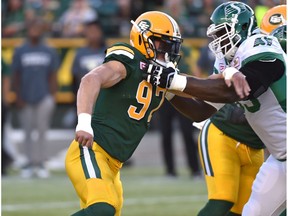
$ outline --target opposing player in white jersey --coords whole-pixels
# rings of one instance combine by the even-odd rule
[[[214,11],[211,17],[212,24],[208,28],[207,34],[215,39],[208,45],[217,58],[217,63],[224,78],[229,87],[225,88],[223,79],[198,79],[192,76],[186,76],[179,74],[179,71],[173,67],[165,68],[154,67],[148,71],[148,78],[155,85],[179,92],[182,92],[198,99],[185,99],[175,96],[170,102],[187,116],[192,116],[199,119],[199,114],[202,118],[207,117],[217,110],[212,108],[203,100],[221,103],[239,101],[239,105],[245,110],[245,115],[252,128],[264,143],[271,154],[261,168],[253,184],[252,193],[248,202],[244,207],[242,214],[244,216],[265,216],[278,215],[285,209],[286,203],[286,72],[285,55],[277,39],[272,36],[261,34],[256,25],[256,21],[253,10],[246,4],[234,1],[224,3],[217,7]],[[218,104],[208,103],[218,108],[222,106]],[[234,88],[242,100],[235,93]],[[247,87],[246,82],[250,85]],[[246,77],[246,81],[242,78]]]

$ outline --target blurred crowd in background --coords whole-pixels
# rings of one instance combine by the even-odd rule
[[[25,34],[25,24],[34,18],[41,19],[45,22],[46,34],[50,37],[63,37],[67,38],[83,36],[83,23],[97,19],[101,22],[106,37],[117,37],[128,36],[131,28],[130,19],[134,20],[142,13],[149,10],[159,10],[170,14],[180,25],[182,29],[182,33],[184,37],[206,37],[206,29],[209,23],[209,17],[216,6],[226,1],[222,0],[133,0],[41,0],[2,0],[2,37],[23,37]],[[245,0],[241,2],[248,3],[255,11],[257,17],[260,19],[268,8],[284,3],[280,0]]]

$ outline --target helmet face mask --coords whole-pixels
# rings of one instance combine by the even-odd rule
[[[149,48],[153,49],[153,51],[155,55],[153,59],[156,63],[160,63],[162,65],[168,62],[178,63],[181,57],[179,53],[180,53],[181,45],[182,41],[176,38],[171,38],[164,36],[160,37],[156,37],[152,36],[151,38],[148,38],[152,41],[153,45],[153,46]]]
[[[241,36],[239,34],[235,34],[235,29],[228,23],[223,23],[221,24],[216,26],[215,24],[210,25],[207,32],[208,36],[212,37],[213,41],[209,43],[209,47],[213,52],[215,56],[219,59],[226,57],[229,60],[233,58],[237,49],[237,45],[239,44],[241,40]]]
[[[212,23],[207,30],[207,36],[213,38],[214,40],[208,44],[209,47],[216,57],[220,59],[224,57],[228,60],[232,60],[238,48],[242,42],[252,35],[253,32],[257,29],[257,25],[253,10],[247,5],[241,2],[227,2],[218,6],[214,11],[210,19]]]
[[[133,25],[130,34],[130,41],[131,45],[137,49],[149,60],[151,60],[157,64],[160,64],[164,66],[169,62],[173,62],[176,66],[180,59],[180,50],[183,40],[181,37],[180,31],[178,25],[174,19],[168,15],[164,13],[156,11],[151,11],[143,14],[138,17],[135,22],[131,21]]]

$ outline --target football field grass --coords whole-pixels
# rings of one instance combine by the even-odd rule
[[[200,180],[193,180],[184,169],[180,171],[180,176],[175,179],[168,178],[163,176],[162,168],[132,167],[122,169],[121,175],[124,191],[124,204],[122,212],[122,216],[194,216],[205,203],[207,199],[207,193],[204,179]],[[21,179],[15,174],[2,179],[2,216],[61,216],[70,215],[79,209],[78,199],[70,182],[64,172],[53,173],[52,178],[46,179],[31,179],[27,180]]]

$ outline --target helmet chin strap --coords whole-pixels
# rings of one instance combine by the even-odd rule
[[[153,59],[152,61],[152,65],[153,64],[156,66],[161,66],[166,68],[168,63],[168,62],[156,59]]]

